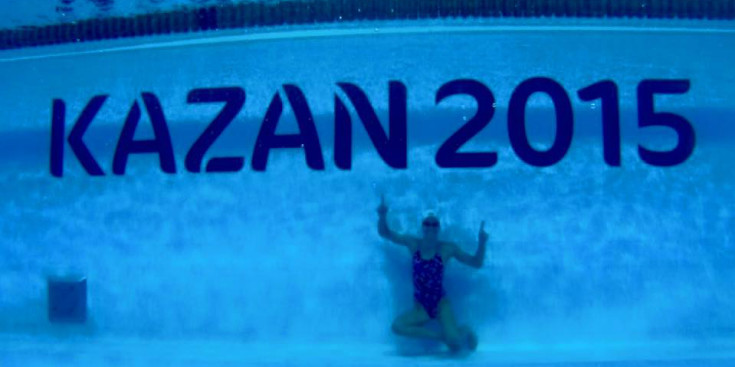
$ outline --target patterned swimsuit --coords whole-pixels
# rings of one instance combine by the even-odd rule
[[[430,318],[436,318],[438,311],[438,303],[445,294],[443,287],[443,275],[444,267],[443,262],[438,253],[433,258],[428,260],[422,259],[418,250],[413,255],[413,273],[414,295],[415,300],[423,306]]]

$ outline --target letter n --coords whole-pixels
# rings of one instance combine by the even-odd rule
[[[405,85],[398,81],[390,81],[389,86],[389,120],[388,135],[384,130],[373,108],[364,92],[356,85],[349,83],[338,83],[339,87],[343,90],[354,106],[370,139],[383,161],[393,168],[402,169],[407,168],[407,94]],[[344,103],[335,94],[335,163],[341,169],[350,170],[352,161],[352,126],[350,116]]]

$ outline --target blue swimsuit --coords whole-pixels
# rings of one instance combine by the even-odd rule
[[[437,252],[434,258],[428,260],[422,259],[418,250],[413,255],[413,273],[414,295],[415,300],[423,306],[430,318],[436,318],[438,311],[438,303],[445,294],[443,287],[443,274],[444,268],[443,261]]]

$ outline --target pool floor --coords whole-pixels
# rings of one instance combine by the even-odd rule
[[[163,340],[101,337],[89,338],[57,338],[8,335],[0,338],[0,365],[5,367],[18,366],[227,366],[245,365],[286,366],[383,366],[394,365],[413,366],[440,365],[444,366],[535,365],[562,366],[735,366],[735,351],[730,342],[699,344],[666,343],[658,344],[616,345],[559,344],[555,345],[482,345],[471,355],[450,356],[441,346],[433,347],[419,342],[405,341],[381,344],[308,344],[246,343],[224,340]]]

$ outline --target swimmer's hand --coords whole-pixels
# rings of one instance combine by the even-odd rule
[[[379,207],[377,209],[379,216],[384,217],[388,210],[387,204],[386,206],[385,202],[384,195],[381,195],[381,199]]]
[[[487,242],[488,238],[489,237],[487,232],[484,229],[485,221],[482,221],[481,224],[478,236],[478,240],[480,244],[484,244]]]

